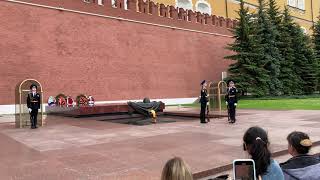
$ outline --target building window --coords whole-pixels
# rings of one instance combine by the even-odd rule
[[[211,7],[209,3],[204,0],[200,0],[198,1],[197,1],[195,5],[196,9],[196,11],[206,14],[207,14],[211,15]]]
[[[288,4],[289,6],[303,10],[305,10],[305,0],[288,0]]]
[[[186,10],[193,10],[193,8],[192,1],[190,0],[176,0],[176,7],[185,9]]]

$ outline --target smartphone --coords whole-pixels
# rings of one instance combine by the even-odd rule
[[[233,174],[234,180],[256,180],[256,176],[255,165],[254,161],[251,159],[237,159],[233,161]]]

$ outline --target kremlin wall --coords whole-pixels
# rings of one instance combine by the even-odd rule
[[[40,0],[10,1],[0,0],[0,7],[0,72],[1,76],[0,83],[0,114],[14,112],[15,94],[15,86],[24,79],[36,79],[42,83],[45,95],[44,100],[61,93],[75,97],[80,94],[92,95],[97,102],[120,102],[130,100],[137,100],[147,97],[154,99],[160,99],[170,104],[179,103],[188,103],[199,97],[200,83],[203,79],[220,81],[222,72],[226,71],[230,61],[223,58],[232,53],[224,47],[233,42],[232,34],[230,30],[236,25],[236,21],[213,15],[203,14],[154,3],[153,1],[129,0],[125,5],[124,1],[116,1],[113,7],[110,0],[99,1],[89,0]]]

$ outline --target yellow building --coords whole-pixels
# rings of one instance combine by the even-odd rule
[[[199,11],[205,13],[236,19],[237,15],[237,10],[239,9],[240,3],[238,0],[155,0],[156,2],[161,3],[168,5],[173,5],[177,7],[181,7],[185,9],[191,9],[195,11]],[[319,16],[320,4],[320,0],[278,0],[277,3],[281,10],[283,10],[285,6],[288,6],[291,14],[295,21],[300,24],[303,29],[304,29],[306,33],[312,33],[311,28],[314,22],[317,21],[317,17]],[[258,0],[245,0],[245,4],[250,10],[255,11],[257,8]],[[267,2],[269,1],[265,0]]]

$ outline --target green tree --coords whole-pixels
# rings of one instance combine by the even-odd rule
[[[234,38],[235,40],[233,44],[229,44],[228,49],[232,50],[235,54],[224,58],[230,59],[236,61],[230,65],[228,70],[230,74],[229,78],[235,80],[237,83],[237,87],[242,91],[251,93],[257,96],[261,96],[266,95],[268,91],[268,87],[267,83],[268,79],[268,72],[264,68],[264,63],[258,61],[264,58],[263,50],[260,46],[260,41],[259,37],[255,35],[254,30],[254,25],[252,15],[249,14],[248,8],[245,8],[243,0],[240,0],[240,9],[238,12],[238,26],[233,30]]]
[[[278,32],[276,26],[271,22],[269,17],[265,8],[266,6],[264,0],[259,0],[259,4],[258,11],[256,15],[256,31],[257,35],[261,40],[260,44],[262,47],[264,55],[263,59],[259,60],[263,64],[265,69],[268,71],[269,79],[267,82],[268,83],[269,93],[272,95],[277,95],[281,94],[282,87],[282,83],[279,79],[280,71],[280,62],[282,58],[280,53],[277,47],[277,40]]]
[[[267,12],[270,22],[274,26],[275,44],[276,47],[279,51],[280,55],[279,64],[280,72],[278,77],[282,85],[281,94],[294,94],[293,89],[295,89],[294,85],[297,81],[296,80],[292,81],[293,63],[293,50],[291,47],[291,37],[289,33],[290,25],[294,24],[293,23],[292,18],[289,16],[284,17],[287,12],[288,16],[289,14],[287,6],[285,6],[284,14],[280,11],[275,0],[269,0]]]
[[[304,33],[299,25],[295,24],[291,30],[292,41],[294,52],[294,58],[295,56],[294,65],[294,70],[297,74],[298,78],[302,80],[299,84],[300,86],[298,87],[302,92],[306,94],[310,94],[314,92],[316,90],[317,78],[317,73],[318,69],[317,64],[317,60],[312,46],[310,37]]]
[[[282,19],[283,19],[283,15],[282,15],[280,10],[279,9],[275,0],[269,0],[269,8],[267,9],[267,13],[272,24],[276,26],[277,30],[281,25]]]
[[[317,68],[318,66],[317,71],[318,71],[317,74],[317,90],[320,91],[320,19],[317,19],[319,20],[315,23],[314,27],[313,31],[314,30],[313,36],[314,50],[317,62]]]
[[[302,81],[301,80],[297,75],[294,69],[295,56],[293,46],[293,37],[290,30],[295,28],[295,24],[293,21],[292,17],[290,16],[288,8],[285,5],[284,14],[283,12],[282,20],[278,26],[279,30],[280,37],[278,47],[279,51],[281,52],[282,58],[280,62],[280,71],[279,80],[282,82],[283,86],[283,93],[287,95],[296,94],[300,94],[303,92],[302,91],[299,87],[299,81]]]

